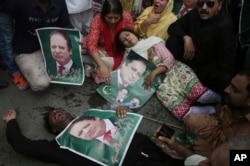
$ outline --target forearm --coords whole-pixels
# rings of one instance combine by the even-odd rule
[[[98,52],[94,52],[96,53],[91,54],[92,57],[99,68],[103,66],[107,66],[106,65],[102,59],[101,58]]]
[[[194,153],[194,152],[187,148],[187,147],[180,144],[176,146],[175,145],[175,150],[181,157],[186,158],[189,156],[193,155]]]
[[[160,65],[162,66],[158,66],[154,71],[153,69],[152,73],[157,76],[158,75],[162,73],[164,73],[168,71],[168,68],[166,66]]]

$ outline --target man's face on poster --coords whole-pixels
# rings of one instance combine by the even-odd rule
[[[75,137],[80,138],[86,140],[91,140],[101,136],[105,133],[106,129],[106,128],[105,124],[103,120],[97,117],[94,118],[96,119],[89,119],[91,120],[86,119],[78,121],[72,125],[71,130],[70,128],[69,134]]]
[[[70,61],[72,53],[72,49],[69,48],[67,42],[67,41],[61,34],[57,34],[57,33],[50,37],[50,43],[51,53],[53,57],[59,64],[64,65],[68,63]]]
[[[143,62],[139,60],[133,60],[127,64],[125,62],[120,71],[120,77],[124,85],[125,83],[126,85],[134,83],[139,80],[141,76],[142,76],[146,69],[146,64]]]
[[[117,100],[122,99],[124,99],[128,94],[128,90],[126,89],[122,89],[118,92],[117,99]]]

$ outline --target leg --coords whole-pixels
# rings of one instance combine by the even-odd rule
[[[13,74],[18,72],[18,68],[14,60],[14,58],[12,48],[13,27],[13,21],[11,16],[7,14],[3,13],[0,13],[0,55],[2,59],[7,67],[7,71],[9,74]]]
[[[198,98],[197,102],[204,103],[209,103],[207,104],[212,103],[220,103],[221,101],[221,96],[217,93],[209,89],[203,94],[203,95]]]
[[[44,90],[49,86],[50,82],[50,78],[47,73],[43,59],[41,51],[40,50],[30,54],[22,54],[18,56],[16,56],[16,62],[24,76],[26,78],[30,85],[32,89],[32,90],[37,91]]]
[[[80,13],[70,14],[70,20],[73,26],[80,31],[81,31],[83,35],[86,35],[89,31],[90,24],[93,17],[93,11],[91,8],[85,11]]]
[[[188,114],[189,115],[190,113],[195,114],[212,114],[216,112],[215,108],[212,106],[191,106],[189,110],[185,115],[183,118],[184,121]]]
[[[28,84],[26,80],[24,79],[17,66],[14,60],[13,52],[12,47],[13,27],[13,21],[11,16],[7,14],[3,13],[0,13],[0,55],[2,59],[7,67],[7,73],[11,74],[12,76],[12,81],[16,86],[19,90],[25,90],[28,88]]]

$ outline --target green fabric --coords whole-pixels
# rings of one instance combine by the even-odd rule
[[[180,9],[181,8],[183,3],[182,0],[174,0],[174,4],[172,12],[176,15],[179,13]]]

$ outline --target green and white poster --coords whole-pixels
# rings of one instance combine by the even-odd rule
[[[91,109],[79,116],[70,123],[56,138],[57,143],[63,148],[67,149],[77,154],[87,158],[102,165],[111,166],[121,166],[124,159],[127,151],[135,133],[142,119],[142,116],[137,114],[131,113],[127,113],[126,118],[118,118],[115,111],[109,110]]]
[[[42,51],[46,69],[51,79],[51,83],[69,84],[76,85],[82,85],[84,81],[85,75],[82,60],[81,52],[81,48],[79,43],[81,36],[79,30],[48,27],[50,28],[42,28],[35,30],[38,36]]]
[[[97,88],[97,92],[115,107],[118,105],[123,105],[128,107],[128,108],[137,110],[145,104],[154,93],[164,78],[164,74],[157,76],[154,81],[150,88],[145,88],[143,84],[144,84],[144,79],[157,67],[133,51],[130,51],[126,59],[120,64],[119,68],[111,73],[111,83],[107,84],[103,83]]]

